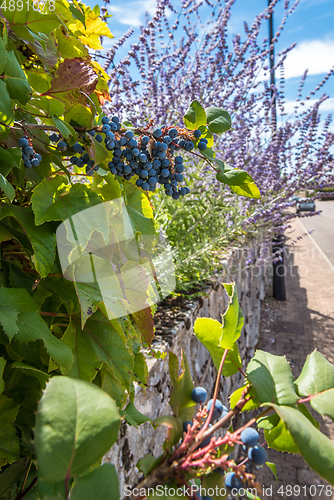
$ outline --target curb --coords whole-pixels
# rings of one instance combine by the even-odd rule
[[[320,252],[324,258],[324,260],[328,263],[334,273],[334,266],[330,259],[327,256],[319,245],[313,237],[309,232],[309,230],[305,227],[300,218],[298,218],[298,220],[300,224],[307,234],[315,246]]]

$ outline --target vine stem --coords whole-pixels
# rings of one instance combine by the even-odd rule
[[[227,354],[229,350],[225,349],[219,368],[217,376],[216,381],[213,399],[212,405],[210,409],[209,414],[202,428],[199,432],[196,441],[201,439],[208,427],[212,418],[213,413],[215,408],[215,404],[218,394],[220,382],[221,377],[223,368],[226,358]]]
[[[56,126],[39,124],[33,124],[23,123],[16,121],[14,121],[14,125],[20,128],[25,129],[45,130],[59,132],[58,128]],[[83,127],[72,127],[76,130],[80,131],[84,131],[87,129]],[[99,127],[95,127],[95,129],[101,128]],[[13,128],[15,127],[10,127]]]
[[[40,311],[40,313],[39,314],[48,316],[57,317],[69,317],[71,316],[67,313],[53,313]]]
[[[311,395],[303,399],[298,400],[297,403],[298,404],[300,404],[308,402],[312,399],[322,393],[320,392],[321,393],[317,393],[313,395]]]
[[[21,492],[17,498],[17,500],[21,500],[30,492],[37,482],[37,476],[36,476],[28,487],[27,487],[25,491]]]
[[[242,427],[233,433],[233,435],[238,435],[245,429],[256,423],[256,421],[264,416],[271,411],[273,411],[274,410],[270,407],[269,407],[261,413],[256,417],[255,417],[250,420]]]

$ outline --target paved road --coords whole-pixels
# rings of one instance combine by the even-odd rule
[[[322,210],[322,214],[312,217],[302,218],[301,221],[307,230],[316,229],[312,232],[312,236],[316,242],[320,247],[332,263],[334,266],[334,200],[327,201],[316,201],[316,210]]]

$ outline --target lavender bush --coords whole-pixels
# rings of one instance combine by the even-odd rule
[[[319,188],[334,186],[332,146],[334,142],[334,135],[329,130],[332,116],[320,121],[319,105],[330,96],[323,93],[312,106],[304,106],[323,86],[333,74],[333,68],[308,96],[302,98],[307,70],[301,80],[293,114],[288,116],[285,109],[284,61],[294,44],[276,55],[275,71],[278,76],[278,83],[270,88],[268,81],[270,50],[274,48],[289,16],[297,8],[298,0],[291,5],[288,0],[284,1],[284,15],[270,45],[267,39],[260,40],[261,26],[266,23],[278,0],[272,1],[269,7],[256,17],[251,27],[244,23],[244,35],[236,35],[230,42],[227,29],[231,16],[231,9],[236,0],[218,1],[213,5],[208,1],[182,0],[179,10],[168,0],[158,0],[155,14],[151,18],[147,15],[137,42],[132,44],[127,56],[118,61],[117,52],[134,31],[130,29],[108,53],[104,68],[110,75],[110,87],[113,97],[109,110],[129,119],[136,126],[140,126],[152,119],[157,125],[172,121],[183,127],[182,118],[190,102],[196,98],[205,107],[214,105],[225,108],[232,116],[232,130],[214,139],[218,158],[235,167],[248,171],[261,190],[261,200],[247,199],[237,200],[228,187],[215,181],[215,172],[209,171],[194,156],[194,162],[187,164],[186,178],[194,193],[179,205],[165,200],[163,195],[152,196],[159,224],[177,250],[181,269],[179,279],[186,282],[200,269],[200,277],[214,269],[216,252],[229,241],[257,232],[264,226],[276,226],[276,231],[284,231],[291,219],[291,214],[282,214],[282,210],[290,206],[289,198],[298,190],[305,190],[315,195]],[[211,7],[211,21],[207,28],[201,26],[204,35],[200,35],[201,9]],[[283,124],[275,129],[276,104],[278,113],[284,117]],[[182,249],[178,243],[180,231],[184,233]],[[198,198],[202,200],[203,210],[199,208]],[[204,214],[210,210],[210,221]]]

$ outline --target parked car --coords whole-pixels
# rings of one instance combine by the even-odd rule
[[[299,196],[292,196],[290,199],[291,202],[295,202],[295,205],[299,199],[300,201],[301,199],[301,197]]]
[[[312,200],[307,199],[303,198],[305,199],[299,199],[296,204],[296,212],[298,213],[302,211],[315,211],[315,202]]]

